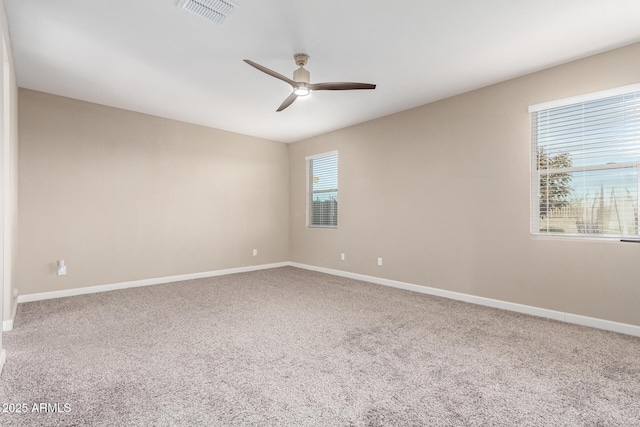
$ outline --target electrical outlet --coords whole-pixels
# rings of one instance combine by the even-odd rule
[[[58,276],[62,276],[67,274],[66,269],[65,261],[63,260],[58,260],[57,265],[57,274]]]
[[[257,249],[253,249],[253,256],[257,256],[258,255],[258,251]]]
[[[340,259],[343,261],[345,261],[345,253],[341,253]]]
[[[382,257],[378,257],[377,260],[377,264],[378,266],[382,266],[383,264],[383,262]]]

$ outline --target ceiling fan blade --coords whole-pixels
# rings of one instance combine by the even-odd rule
[[[346,82],[326,82],[324,83],[307,84],[307,87],[311,90],[344,90],[367,89],[375,89],[377,85],[373,84],[364,83]]]
[[[289,84],[295,88],[295,81],[268,68],[247,59],[244,59],[244,62],[265,73],[271,76],[279,79]]]
[[[277,110],[277,112],[279,112],[283,110],[289,106],[295,101],[298,96],[294,93],[291,93],[283,102]]]

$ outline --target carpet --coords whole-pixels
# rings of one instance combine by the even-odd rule
[[[20,304],[13,330],[3,335],[8,358],[0,381],[1,426],[513,426],[640,426],[640,338],[436,297],[290,267],[282,268]]]

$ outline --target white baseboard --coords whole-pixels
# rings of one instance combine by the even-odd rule
[[[382,278],[293,262],[280,262],[275,263],[180,275],[79,288],[41,293],[20,295],[17,300],[18,303],[28,302],[109,291],[129,288],[154,285],[186,280],[196,279],[289,266],[290,266],[373,283],[397,288],[461,301],[566,322],[640,337],[640,326],[621,323],[569,313],[482,297]],[[12,319],[3,321],[3,331],[12,330],[17,304],[14,304]]]
[[[14,298],[11,305],[11,314],[10,319],[6,320],[3,320],[2,325],[2,331],[5,332],[13,330],[14,320],[16,316],[16,315],[18,304],[19,303],[18,298]]]
[[[10,318],[12,319],[4,320],[2,323],[2,331],[5,332],[11,331],[13,328],[14,321],[14,317]]]
[[[570,313],[566,313],[565,322],[585,326],[611,331],[617,332],[629,335],[640,337],[640,327],[638,326],[601,319],[578,315]]]
[[[640,337],[640,326],[616,322],[552,310],[493,299],[418,285],[371,276],[292,262],[288,262],[290,266],[373,283],[417,292],[485,306],[552,319],[569,323],[636,336]]]
[[[0,375],[2,372],[6,357],[6,353],[4,349],[1,349],[0,352]]]
[[[169,283],[173,282],[211,277],[246,272],[275,268],[279,267],[288,266],[289,262],[281,262],[279,263],[265,264],[204,272],[147,279],[125,282],[87,287],[31,294],[19,295],[18,300],[19,303],[29,302],[95,293],[145,286]]]

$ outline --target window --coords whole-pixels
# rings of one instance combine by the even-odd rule
[[[640,162],[640,84],[550,103],[536,105],[528,108],[532,115],[532,178],[531,204],[532,233],[536,235],[553,235],[577,237],[628,238],[638,238],[638,205],[640,186],[640,176],[638,169]]]
[[[338,219],[338,152],[332,152],[306,157],[307,165],[308,179],[307,183],[308,195],[307,199],[308,223],[308,227],[325,227],[336,228]]]

